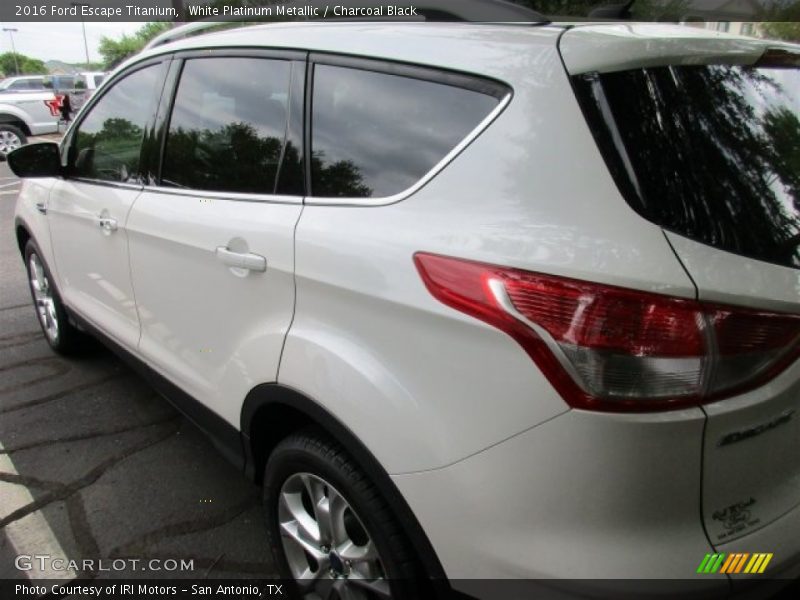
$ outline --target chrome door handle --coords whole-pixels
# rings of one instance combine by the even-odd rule
[[[100,216],[102,217],[98,217],[98,223],[99,227],[105,231],[109,232],[113,232],[118,229],[117,220],[113,218]]]
[[[265,257],[252,253],[240,253],[229,250],[227,247],[221,246],[216,248],[215,254],[222,263],[230,267],[241,268],[253,271],[262,272],[266,272],[267,264]]]

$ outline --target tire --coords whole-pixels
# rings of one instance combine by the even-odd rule
[[[295,582],[291,597],[320,599],[345,597],[363,600],[389,597],[399,600],[423,597],[423,572],[403,531],[376,487],[343,448],[323,433],[310,429],[290,435],[274,449],[265,468],[263,496],[270,550],[280,578]],[[319,506],[328,506],[334,515],[330,520],[317,517],[312,497],[317,499]],[[319,534],[315,537],[311,528],[302,528],[298,525],[311,517]],[[372,589],[358,582],[358,578],[368,578]]]
[[[25,247],[24,255],[30,291],[39,323],[46,339],[51,348],[59,354],[68,355],[73,355],[79,352],[83,347],[85,336],[70,323],[62,301],[55,286],[50,272],[42,257],[40,250],[33,240],[29,240]]]
[[[20,129],[13,125],[7,124],[0,124],[0,156],[2,160],[6,160],[6,157],[9,152],[23,145],[27,144],[28,141],[26,135]]]

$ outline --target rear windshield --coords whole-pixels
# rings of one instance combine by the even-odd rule
[[[674,66],[638,69],[615,73],[579,75],[573,79],[576,92],[600,148],[611,171],[629,204],[645,218],[667,229],[700,242],[741,255],[789,267],[800,268],[800,70],[797,65],[784,62],[747,67],[726,65]]]

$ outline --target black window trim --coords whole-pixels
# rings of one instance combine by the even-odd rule
[[[304,150],[307,194],[303,204],[333,206],[384,206],[399,202],[414,194],[426,185],[443,170],[493,123],[513,99],[513,89],[510,85],[484,76],[464,73],[443,68],[425,66],[389,60],[323,52],[310,52],[308,59],[305,117],[306,121],[305,146]],[[437,163],[411,186],[390,196],[372,197],[314,197],[311,179],[312,123],[314,83],[314,72],[317,65],[335,66],[417,79],[458,87],[490,95],[498,100],[498,105]]]
[[[236,57],[284,60],[291,64],[290,91],[295,69],[306,69],[308,52],[300,50],[253,47],[226,47],[193,49],[172,53],[172,64],[168,73],[156,117],[156,126],[159,148],[158,155],[150,163],[144,190],[164,194],[209,199],[280,204],[303,204],[303,196],[262,193],[249,193],[188,189],[161,185],[161,178],[166,148],[167,135],[181,76],[186,60],[200,58]],[[305,118],[300,114],[300,121],[305,129]],[[299,116],[290,114],[290,120]],[[280,169],[275,178],[280,177]],[[301,134],[305,139],[305,132]]]
[[[156,65],[168,64],[171,60],[173,54],[165,54],[149,58],[131,65],[123,71],[116,74],[105,83],[99,91],[92,96],[81,109],[78,117],[74,120],[65,134],[60,144],[62,166],[66,168],[68,164],[69,152],[75,138],[75,133],[99,101],[121,80],[143,69]],[[67,173],[64,179],[81,183],[99,186],[133,190],[140,190],[144,187],[142,183],[135,183],[119,182],[74,176],[65,171]],[[145,132],[154,126],[155,120],[164,90],[166,77],[158,94],[156,109],[146,122],[144,128]],[[143,140],[140,150],[139,170],[137,174],[141,179],[144,175],[143,168],[144,150],[145,144]]]
[[[127,68],[102,84],[101,93],[95,93],[81,112],[80,119],[73,122],[62,142],[62,158],[64,162],[75,131],[92,108],[117,81],[141,69],[156,64],[167,62],[167,69],[156,111],[146,126],[146,130],[155,129],[159,156],[149,156],[143,142],[139,176],[145,182],[135,184],[74,177],[69,179],[95,185],[132,189],[140,189],[165,194],[224,200],[294,204],[353,206],[383,206],[401,201],[417,192],[435,177],[489,127],[505,109],[513,98],[513,88],[507,84],[489,77],[440,68],[382,59],[323,52],[312,52],[300,49],[249,47],[228,47],[224,48],[196,48],[149,57]],[[160,185],[167,131],[183,65],[188,58],[235,57],[287,60],[292,63],[292,78],[301,64],[305,70],[304,101],[302,105],[302,115],[290,115],[289,119],[302,120],[303,157],[305,196],[207,191],[169,187]],[[498,99],[498,105],[436,164],[410,187],[390,196],[362,198],[332,197],[314,197],[311,185],[311,118],[313,94],[314,68],[316,64],[344,67],[424,80],[484,93]]]

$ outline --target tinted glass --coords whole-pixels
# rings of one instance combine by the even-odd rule
[[[474,90],[407,77],[319,64],[315,69],[313,100],[312,133],[312,195],[319,197],[384,197],[398,193],[412,186],[427,173],[480,123],[498,105],[498,98]]]
[[[185,64],[178,88],[170,123],[162,174],[162,185],[204,190],[249,193],[273,193],[287,126],[291,64],[287,61],[252,58],[203,58],[188,60]]]
[[[684,66],[642,69],[577,79],[577,88],[600,145],[629,203],[645,217],[672,231],[724,250],[786,266],[800,267],[800,83],[800,70],[795,68],[724,66]],[[614,127],[623,143],[614,145]]]
[[[74,88],[75,79],[73,76],[57,75],[43,77],[43,86],[49,89],[59,90],[70,89]]]
[[[137,182],[142,141],[146,124],[154,112],[157,95],[160,91],[163,78],[160,65],[154,65],[137,71],[116,83],[100,98],[80,124],[74,138],[72,154],[73,160],[73,172],[74,176],[117,182]]]

